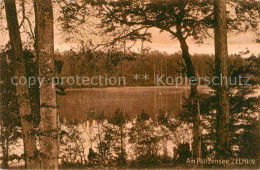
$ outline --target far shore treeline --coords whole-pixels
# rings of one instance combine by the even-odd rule
[[[113,51],[105,52],[90,50],[82,50],[77,52],[72,50],[60,52],[56,50],[55,55],[55,66],[58,74],[57,77],[67,77],[65,78],[74,77],[85,77],[83,76],[92,77],[96,76],[109,77],[118,77],[123,76],[128,82],[121,86],[151,86],[158,85],[155,81],[157,75],[167,77],[167,76],[176,77],[186,77],[186,68],[180,52],[169,54],[165,52],[155,51],[151,51],[144,53],[130,53],[126,54],[119,51]],[[197,77],[204,77],[209,76],[209,72],[214,66],[214,55],[206,54],[193,54],[191,57],[195,68]],[[79,85],[75,83],[71,85],[64,81],[64,83],[57,83],[64,88],[98,88],[111,87],[111,85],[82,85],[84,84]],[[24,50],[24,57],[26,58],[28,69],[32,71],[35,69],[35,55],[32,51]],[[229,57],[230,63],[237,61],[243,63],[247,60],[240,54],[231,54]],[[136,73],[140,76],[138,82],[134,77]],[[144,79],[144,74],[148,74],[148,78]],[[7,50],[0,55],[2,55],[9,52]],[[117,84],[112,86],[115,87],[120,86]],[[253,53],[251,56],[255,56]]]

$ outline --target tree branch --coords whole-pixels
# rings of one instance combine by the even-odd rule
[[[146,29],[146,31],[153,26],[144,26],[139,28],[138,28],[122,36],[123,33],[118,36],[111,41],[106,43],[100,44],[99,44],[95,47],[93,48],[95,49],[99,48],[101,46],[111,46],[115,44],[119,41],[128,37],[132,35],[134,35],[134,33],[136,33],[141,30],[144,29]]]
[[[25,11],[25,1],[23,0],[21,1],[22,11],[22,20],[19,26],[19,28],[22,26],[26,19],[27,23],[28,21],[30,32],[35,43],[35,41],[36,41],[34,33],[32,27],[32,25],[28,17],[26,16]]]

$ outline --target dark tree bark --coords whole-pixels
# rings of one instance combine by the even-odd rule
[[[39,124],[40,120],[40,108],[39,87],[39,83],[37,79],[35,83],[34,81],[30,86],[29,91],[29,96],[31,108],[31,112],[33,116],[33,123],[35,128],[37,128]],[[32,53],[30,52],[24,52],[23,55],[24,55],[25,63],[26,77],[29,82],[29,77],[33,77],[37,78],[39,74],[38,73],[38,64],[36,59],[35,63],[32,58],[33,57],[34,57]]]
[[[37,31],[37,48],[39,60],[39,74],[40,78],[44,78],[44,82],[40,90],[40,112],[41,116],[40,129],[40,146],[42,155],[43,155],[41,159],[42,163],[42,167],[45,169],[58,169],[59,139],[58,125],[59,119],[56,102],[56,96],[55,87],[52,87],[52,77],[54,77],[55,70],[54,67],[54,38],[53,21],[53,17],[52,0],[36,0],[36,12],[37,21],[36,25]]]
[[[8,163],[9,159],[9,142],[8,137],[10,136],[6,134],[8,133],[6,129],[4,129],[4,126],[1,126],[1,141],[2,157],[2,161],[1,168],[6,169],[10,168],[9,167]]]
[[[215,66],[216,76],[219,77],[219,84],[217,88],[217,99],[218,103],[217,112],[217,154],[220,157],[227,157],[230,153],[230,148],[229,119],[229,92],[229,82],[221,78],[224,77],[228,78],[228,60],[227,37],[227,33],[226,10],[226,0],[214,0],[214,4],[215,26]]]
[[[24,149],[25,159],[25,163],[27,168],[39,168],[39,162],[37,158],[37,152],[35,132],[33,126],[33,122],[29,98],[28,87],[27,85],[22,85],[17,82],[16,88],[19,106],[19,109],[21,121],[23,136]],[[19,78],[26,75],[25,66],[25,62],[23,58],[22,42],[20,37],[19,26],[17,16],[17,12],[15,2],[15,0],[4,0],[5,8],[10,41],[11,43],[12,52],[15,58],[15,62],[14,66],[15,70],[15,76]]]
[[[29,88],[30,100],[32,109],[32,113],[34,116],[34,126],[37,127],[39,126],[40,120],[40,95],[39,82],[37,78],[35,85],[34,84],[30,90]],[[34,42],[35,56],[36,58],[34,62],[27,63],[27,61],[26,60],[26,65],[27,65],[31,68],[32,68],[31,72],[26,70],[27,74],[31,74],[31,76],[38,77],[39,75],[39,61],[37,45],[37,27],[36,23],[38,22],[37,19],[36,15],[37,13],[36,4],[35,0],[33,2],[34,6],[35,20],[35,28],[34,33],[35,37]]]
[[[180,43],[182,52],[182,58],[184,59],[186,67],[187,77],[192,79],[189,80],[195,80],[190,82],[191,89],[190,94],[190,98],[192,106],[193,126],[193,137],[192,150],[193,158],[201,158],[202,154],[201,153],[201,139],[202,141],[201,135],[200,118],[200,114],[198,111],[198,105],[199,100],[198,99],[197,82],[197,78],[196,76],[194,67],[189,53],[189,49],[185,39],[182,35],[181,31],[179,31],[177,37]]]

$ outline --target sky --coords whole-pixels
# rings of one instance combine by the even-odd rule
[[[252,32],[253,31],[249,31],[245,33],[235,34],[228,33],[228,50],[229,54],[237,54],[242,51],[242,52],[248,50],[252,53],[256,54],[260,54],[260,43],[256,43],[256,33]],[[170,54],[180,51],[180,45],[177,39],[173,40],[170,37],[169,33],[165,32],[159,33],[161,32],[157,29],[154,28],[149,31],[152,33],[152,43],[145,43],[144,45],[148,47],[152,50],[157,50],[162,52],[166,52]],[[214,40],[211,38],[204,40],[204,44],[199,45],[195,43],[192,39],[188,39],[187,41],[189,48],[191,54],[197,53],[204,54],[214,54]],[[60,30],[57,22],[56,21],[54,26],[55,36],[54,35],[55,42],[55,50],[62,51],[69,50],[72,48],[76,48],[80,44],[70,42],[66,42],[64,37]],[[4,45],[9,41],[8,33],[6,29],[6,20],[2,19],[0,22],[0,35],[1,39],[0,41],[0,45]],[[86,37],[91,40],[92,36],[88,34],[83,37],[79,37],[83,39]],[[141,47],[141,43],[137,43],[136,47],[133,47],[137,49]],[[22,37],[24,41],[27,39]],[[260,27],[257,31],[260,32]],[[90,28],[87,27],[87,29],[92,29]]]
[[[250,31],[249,32],[243,33],[236,35],[229,33],[228,36],[228,50],[229,54],[232,54],[237,53],[241,51],[246,51],[247,47],[251,53],[257,54],[260,53],[260,43],[256,43],[256,35],[254,32]],[[152,44],[150,44],[150,45],[152,49],[156,49],[161,51],[165,51],[169,53],[180,50],[180,46],[178,41],[176,40],[171,40],[169,34],[167,33],[162,33],[160,34],[158,30],[153,30],[153,37]],[[214,40],[213,38],[209,38],[207,39],[206,39],[204,44],[196,44],[192,39],[188,39],[188,43],[190,52],[192,54],[197,53],[214,54]]]
[[[260,43],[256,43],[255,38],[256,40],[256,34],[253,32],[247,32],[245,33],[241,33],[237,35],[228,34],[228,50],[229,54],[236,54],[242,51],[246,51],[247,49],[252,53],[256,54],[260,54]],[[160,33],[158,29],[153,29],[152,31],[151,29],[152,37],[152,43],[147,42],[146,41],[145,46],[150,47],[151,50],[156,50],[169,53],[169,54],[177,52],[181,50],[179,42],[176,39],[172,40],[167,32],[164,32]],[[192,39],[188,39],[187,42],[189,46],[190,53],[192,54],[196,53],[209,54],[214,54],[214,40],[211,38],[209,38],[205,40],[204,44],[196,44]],[[64,39],[65,38],[60,35],[60,31],[57,30],[59,29],[55,29],[55,50],[63,51],[68,50],[72,48],[76,48],[78,44],[67,42],[66,43]],[[1,37],[0,45],[4,45],[8,42],[9,38],[7,33],[2,32]],[[134,48],[140,48],[140,43],[137,43],[136,47]]]
[[[229,33],[228,36],[228,50],[229,54],[238,54],[239,52],[243,52],[247,51],[247,48],[250,52],[250,56],[252,53],[256,54],[260,54],[260,43],[256,43],[256,33],[251,31],[249,31],[245,33],[240,33],[236,35],[234,34]],[[166,52],[170,54],[180,51],[180,45],[177,39],[172,40],[169,33],[165,32],[160,33],[159,29],[151,29],[150,31],[152,34],[152,43],[147,42],[144,44],[146,47],[150,47],[151,50],[157,50],[162,52]],[[189,46],[189,50],[191,54],[199,53],[200,54],[214,54],[214,39],[212,38],[209,38],[205,39],[203,44],[196,44],[194,40],[190,39],[186,40]],[[71,48],[76,48],[77,44],[64,42],[64,38],[61,37],[59,31],[57,30],[56,29],[55,48],[61,51],[67,50]],[[136,43],[138,44],[133,48],[140,49],[141,45],[141,41],[140,43]]]

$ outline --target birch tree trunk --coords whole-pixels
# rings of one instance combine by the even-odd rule
[[[36,140],[35,133],[33,125],[33,116],[31,112],[28,89],[28,85],[22,85],[16,82],[17,83],[16,88],[19,106],[19,110],[22,128],[23,140],[24,145],[25,163],[26,167],[30,169],[35,168],[39,168],[39,161],[37,157],[37,153]],[[11,44],[12,52],[14,56],[15,60],[14,68],[15,70],[15,77],[19,78],[26,76],[25,66],[25,62],[23,56],[22,44],[17,16],[17,12],[16,7],[15,0],[4,0],[6,14],[7,24],[9,32],[9,36]]]
[[[52,87],[52,77],[54,77],[54,71],[55,73],[54,64],[54,38],[53,21],[53,17],[52,0],[36,0],[36,12],[37,21],[36,25],[37,29],[37,36],[36,38],[37,42],[37,46],[39,61],[39,75],[41,79],[44,79],[44,83],[40,89],[40,112],[41,116],[40,129],[41,133],[40,140],[40,146],[42,155],[43,155],[41,159],[42,163],[42,168],[47,169],[58,169],[58,163],[59,145],[58,138],[59,140],[58,125],[58,117],[56,101],[56,92],[55,87]]]
[[[228,60],[227,37],[227,33],[226,10],[226,0],[214,0],[214,4],[215,26],[215,64],[216,76],[220,78],[224,77],[228,78]],[[229,86],[229,82],[224,79],[221,81],[220,79],[217,89],[217,99],[218,103],[217,114],[217,155],[220,157],[227,157],[230,153],[230,145],[229,122]]]

